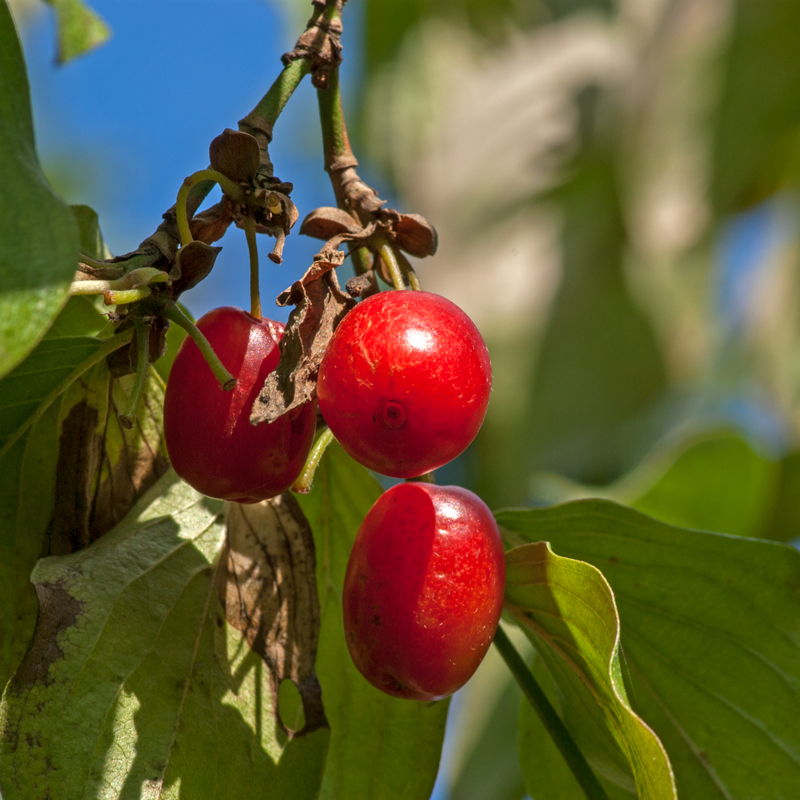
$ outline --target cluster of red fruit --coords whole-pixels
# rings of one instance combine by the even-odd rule
[[[355,665],[372,684],[391,695],[430,701],[450,695],[470,678],[490,645],[500,617],[504,586],[504,557],[498,528],[487,506],[466,489],[413,482],[396,485],[383,494],[368,513],[358,533],[347,568],[343,595],[345,635]],[[475,437],[486,413],[492,379],[488,351],[474,324],[458,307],[442,297],[421,291],[392,291],[373,295],[348,313],[335,332],[320,367],[317,390],[320,410],[337,441],[355,460],[383,475],[415,479],[459,456]],[[239,502],[256,502],[286,491],[299,475],[313,442],[316,407],[311,402],[266,425],[250,426],[250,410],[269,373],[277,367],[283,326],[233,308],[218,308],[197,322],[218,356],[239,381],[231,392],[223,391],[192,339],[185,340],[173,365],[165,399],[164,424],[169,456],[178,475],[206,495]]]

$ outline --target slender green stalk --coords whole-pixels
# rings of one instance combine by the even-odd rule
[[[176,304],[172,303],[163,308],[163,315],[183,328],[197,345],[213,373],[225,391],[232,389],[236,383],[236,379],[224,366],[204,335],[180,309]]]
[[[326,428],[324,432],[320,435],[313,447],[307,459],[303,469],[300,475],[292,486],[292,490],[301,494],[307,494],[311,489],[314,475],[324,453],[327,448],[334,439],[333,435],[330,429]]]
[[[217,170],[211,169],[204,169],[196,172],[184,180],[178,193],[176,205],[177,224],[181,241],[181,246],[185,246],[193,241],[190,228],[190,222],[187,207],[187,201],[192,188],[199,183],[210,180],[218,183],[226,195],[237,201],[243,198],[243,191],[241,186]]]
[[[405,284],[401,268],[396,257],[396,253],[388,242],[384,242],[379,247],[379,253],[389,272],[393,285],[396,290],[405,290]]]
[[[293,61],[284,68],[265,95],[247,117],[259,117],[274,125],[292,94],[310,70],[310,65],[306,57]]]
[[[498,627],[494,639],[494,643],[537,715],[547,730],[586,796],[590,800],[609,800],[608,796],[591,769],[562,721],[510,640],[502,628]]]
[[[260,321],[262,317],[262,310],[260,297],[259,276],[259,262],[257,249],[256,232],[256,225],[253,217],[247,216],[244,220],[244,229],[248,246],[249,254],[250,278],[250,302],[251,314],[255,319]]]
[[[151,326],[137,320],[135,324],[137,347],[137,367],[135,381],[124,412],[119,417],[120,424],[127,429],[131,429],[137,416],[139,406],[146,385],[149,368],[149,343]]]
[[[418,277],[413,267],[404,254],[399,250],[393,250],[398,261],[400,267],[405,277],[407,278],[412,289],[417,291],[421,290],[421,285]]]
[[[116,266],[115,264],[94,259],[82,253],[80,253],[78,258],[79,262],[96,269],[106,269]]]
[[[362,275],[369,271],[373,266],[371,257],[368,248],[361,247],[351,252],[351,259],[356,275]]]
[[[436,484],[435,475],[434,471],[430,471],[419,476],[412,478],[405,479],[412,482],[422,482],[432,484]]]
[[[0,451],[0,460],[8,451],[35,423],[39,421],[51,405],[77,380],[86,372],[104,359],[113,352],[129,343],[133,339],[134,329],[130,328],[105,341],[94,353],[82,362],[47,395],[27,420],[5,442]]]

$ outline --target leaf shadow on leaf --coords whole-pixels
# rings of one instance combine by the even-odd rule
[[[291,740],[274,725],[267,670],[239,633],[226,623],[217,597],[215,574],[224,537],[222,505],[202,498],[170,473],[158,482],[120,526],[88,548],[75,554],[41,560],[33,573],[43,608],[32,647],[5,692],[0,715],[0,774],[6,799],[52,796],[77,799],[91,796],[189,798],[236,796],[245,798],[314,797],[318,791],[327,744],[327,730]]]

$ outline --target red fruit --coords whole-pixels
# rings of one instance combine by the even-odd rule
[[[318,382],[318,401],[323,415],[337,440],[354,459],[379,473],[400,478],[416,477],[437,468],[459,455],[474,439],[485,417],[491,386],[491,367],[487,348],[475,325],[461,309],[443,297],[422,291],[388,291],[370,297],[350,311],[334,333],[320,367]]]
[[[241,502],[254,502],[276,496],[291,486],[301,471],[311,447],[316,424],[316,403],[310,402],[284,415],[272,423],[251,426],[249,418],[254,401],[279,359],[278,345],[284,329],[283,324],[262,318],[261,323],[243,310],[231,307],[220,307],[203,316],[197,324],[225,366],[238,380],[232,391],[223,390],[193,340],[184,339],[171,369],[164,404],[164,430],[167,447],[172,466],[180,477],[204,495]]]
[[[358,532],[347,567],[343,595],[345,637],[355,665],[371,684],[393,696],[429,701],[448,696],[461,687],[475,672],[494,636],[502,610],[505,576],[504,552],[498,527],[488,507],[473,493],[458,487],[408,483],[394,486],[382,495],[369,511]]]

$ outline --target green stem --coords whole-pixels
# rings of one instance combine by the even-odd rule
[[[307,494],[311,489],[314,475],[324,453],[327,448],[334,439],[333,435],[330,429],[326,428],[324,432],[320,435],[313,447],[307,459],[303,469],[300,475],[292,486],[292,490],[301,494]]]
[[[78,261],[90,267],[97,269],[107,269],[116,266],[115,264],[94,259],[82,253],[79,253]]]
[[[198,347],[213,373],[225,391],[232,389],[236,383],[236,379],[224,366],[204,335],[180,309],[176,304],[172,303],[163,308],[164,316],[184,328]]]
[[[149,342],[151,326],[137,320],[135,324],[137,347],[137,369],[134,384],[123,414],[119,416],[119,422],[125,429],[131,429],[137,416],[139,406],[146,385],[149,368]]]
[[[219,171],[210,169],[199,170],[185,179],[178,193],[176,205],[177,224],[181,241],[181,246],[185,246],[193,241],[190,228],[190,221],[187,208],[187,200],[192,189],[195,185],[204,181],[214,181],[219,184],[225,194],[236,201],[241,201],[244,196],[242,187]]]
[[[561,719],[508,637],[502,627],[498,627],[494,639],[494,643],[540,720],[547,730],[586,796],[590,800],[609,800],[608,796],[589,766]]]
[[[151,295],[152,291],[147,285],[136,289],[118,290],[108,290],[104,292],[104,305],[125,305],[142,300]]]
[[[293,61],[283,69],[268,91],[246,118],[251,117],[259,117],[267,121],[270,125],[274,125],[292,94],[310,70],[310,65],[306,57]]]
[[[396,253],[387,241],[379,245],[379,253],[390,274],[394,288],[397,290],[405,290],[405,284],[401,268],[396,257]]]
[[[82,362],[47,395],[27,420],[5,442],[0,450],[0,460],[8,451],[45,413],[52,404],[76,381],[86,372],[104,359],[113,352],[129,343],[133,339],[134,329],[130,328],[105,341],[94,353]]]
[[[418,291],[421,290],[421,285],[418,277],[413,267],[404,254],[400,250],[394,249],[393,250],[402,271],[404,275],[408,280],[412,290]]]
[[[250,299],[251,315],[259,322],[262,318],[262,312],[260,296],[259,279],[259,262],[257,249],[256,232],[256,224],[254,218],[250,216],[246,216],[244,220],[244,229],[248,246],[249,254],[250,278]]]
[[[362,247],[355,250],[351,253],[351,259],[356,275],[362,275],[371,270],[373,266],[371,257],[368,248]]]
[[[344,188],[333,168],[335,165],[351,161],[355,165],[355,158],[350,145],[345,122],[341,97],[338,67],[330,72],[328,89],[319,89],[317,93],[323,146],[325,170],[329,173],[338,207],[348,210]]]

